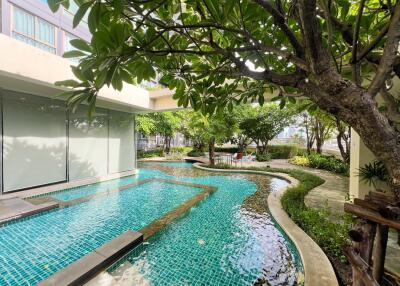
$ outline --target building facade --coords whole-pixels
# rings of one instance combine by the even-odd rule
[[[77,7],[72,4],[69,10],[61,9],[53,14],[48,7],[46,0],[0,0],[1,17],[0,50],[0,136],[1,142],[0,155],[0,194],[6,194],[17,191],[49,185],[82,182],[109,178],[121,175],[134,173],[136,168],[135,150],[134,115],[137,112],[172,109],[176,106],[170,97],[170,92],[157,91],[152,94],[142,87],[126,85],[120,93],[108,88],[101,89],[97,102],[96,112],[90,124],[88,120],[86,106],[82,105],[74,114],[68,110],[65,100],[56,97],[63,89],[54,85],[56,81],[74,78],[69,65],[77,63],[63,58],[63,53],[71,49],[70,39],[79,38],[90,41],[91,36],[84,20],[76,29],[72,29],[72,19]]]

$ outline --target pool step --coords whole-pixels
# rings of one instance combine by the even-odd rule
[[[39,283],[38,285],[43,286],[58,285],[56,286],[73,285],[81,285],[88,281],[104,269],[105,269],[139,244],[143,242],[143,234],[131,230],[129,230],[102,246],[98,248],[61,270],[57,272],[45,280]]]
[[[107,272],[104,271],[92,279],[88,282],[83,285],[87,286],[115,286],[119,285],[114,277]]]

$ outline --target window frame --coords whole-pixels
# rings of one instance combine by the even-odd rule
[[[12,4],[11,6],[10,27],[10,33],[12,38],[14,33],[29,39],[33,41],[34,42],[44,45],[55,50],[53,54],[57,54],[58,49],[57,48],[57,26],[56,26],[42,18],[35,15],[24,9]],[[28,35],[15,29],[14,21],[15,13],[15,9],[20,10],[34,17],[34,36]],[[42,21],[53,27],[54,35],[54,45],[50,44],[52,43],[45,42],[37,38],[36,36],[38,33],[39,25],[39,21]],[[32,46],[47,52],[51,53],[51,52],[41,48],[37,46],[31,45]]]

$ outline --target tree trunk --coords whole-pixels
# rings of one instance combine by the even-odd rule
[[[322,138],[317,137],[316,140],[316,151],[318,154],[322,154],[322,150],[323,142],[321,139]]]
[[[171,137],[169,136],[165,136],[164,141],[164,146],[166,147],[164,147],[166,154],[169,154],[170,153],[171,145]]]
[[[393,181],[392,188],[399,200],[400,198],[400,142],[398,133],[385,116],[380,113],[373,97],[365,90],[344,79],[331,68],[318,75],[312,82],[298,84],[299,88],[306,94],[322,109],[334,115],[351,126],[360,136],[367,147],[373,152],[377,159],[383,162],[387,168]]]
[[[347,135],[345,130],[346,128],[338,119],[336,122],[338,132],[337,139],[337,144],[344,162],[348,164],[350,163],[350,127],[348,127],[347,133]]]
[[[209,164],[212,166],[216,165],[215,164],[215,138],[211,138],[209,142]]]

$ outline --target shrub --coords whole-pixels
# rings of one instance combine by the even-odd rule
[[[218,152],[229,153],[233,154],[238,152],[238,147],[216,147],[215,150],[215,152]]]
[[[289,161],[288,162],[292,164],[297,165],[309,167],[310,163],[308,157],[304,156],[294,156],[293,158],[289,159]]]
[[[271,154],[257,154],[256,156],[256,160],[260,162],[264,162],[272,160],[271,159]]]
[[[349,166],[341,160],[336,158],[333,156],[324,155],[318,154],[311,154],[308,156],[310,167],[313,168],[322,169],[342,174],[346,174],[348,175],[349,170]]]
[[[287,159],[292,158],[292,157],[297,155],[298,151],[298,147],[294,145],[270,145],[272,146],[268,146],[268,153],[270,153],[272,159]]]
[[[282,197],[281,201],[284,209],[297,224],[307,233],[327,252],[345,262],[346,258],[343,254],[342,248],[348,243],[348,232],[352,224],[352,220],[350,216],[343,216],[343,223],[334,223],[329,219],[330,211],[327,206],[323,209],[317,209],[309,208],[305,205],[304,200],[305,197],[310,190],[322,184],[325,181],[314,175],[304,172],[296,170],[290,170],[292,171],[287,171],[290,175],[300,181],[300,185],[288,189]]]
[[[311,155],[296,156],[289,160],[289,163],[297,165],[309,167],[313,168],[326,170],[337,173],[347,175],[349,174],[349,166],[341,160],[336,158],[331,155],[324,155],[315,153],[309,154]]]
[[[151,149],[153,150],[148,150],[146,151],[142,150],[138,150],[137,155],[138,158],[140,159],[145,158],[160,157],[164,156],[163,150],[161,149]]]
[[[185,154],[191,151],[192,149],[192,147],[184,146],[181,146],[177,147],[172,147],[171,149],[171,153],[178,153]]]
[[[204,152],[197,150],[192,150],[188,152],[187,155],[187,156],[194,157],[201,157],[205,155]]]

